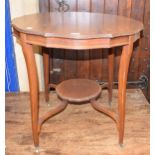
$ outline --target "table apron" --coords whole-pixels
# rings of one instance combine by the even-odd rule
[[[105,48],[110,48],[114,47],[123,46],[129,44],[129,38],[130,36],[123,36],[112,38],[105,38],[87,39],[74,39],[68,38],[70,39],[65,38],[61,38],[47,37],[30,34],[24,34],[26,35],[25,38],[26,43],[34,45],[43,46],[49,48],[69,49],[76,50],[96,49]],[[134,42],[140,38],[140,32],[131,36],[134,36]],[[14,29],[14,35],[19,38],[20,38],[20,33],[23,33],[18,31]]]

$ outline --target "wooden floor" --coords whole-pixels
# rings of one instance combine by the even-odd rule
[[[124,146],[122,149],[118,144],[118,135],[116,127],[114,122],[108,117],[96,111],[88,104],[78,105],[70,104],[65,111],[54,117],[48,120],[43,126],[40,137],[40,145],[41,151],[38,155],[148,155],[150,154],[149,147],[150,147],[149,140],[149,132],[150,128],[149,123],[149,105],[145,98],[140,90],[127,90],[126,116],[125,133],[124,142]],[[31,155],[35,154],[33,146],[31,130],[30,112],[29,103],[29,94],[20,94],[12,95],[8,94],[10,95],[6,95],[6,155]],[[50,101],[51,106],[49,108],[44,100],[43,94],[40,95],[40,114],[42,114],[55,105],[59,102],[55,93],[50,93]],[[117,109],[117,90],[114,90],[112,109]],[[103,102],[106,106],[107,100],[107,92],[106,90],[102,92],[102,97],[98,100]]]

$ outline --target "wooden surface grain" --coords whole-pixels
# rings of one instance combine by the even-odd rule
[[[70,104],[65,111],[56,116],[45,123],[42,129],[40,137],[40,143],[41,151],[39,155],[123,155],[150,155],[149,132],[150,128],[149,123],[149,105],[146,100],[141,91],[132,89],[127,91],[126,114],[125,134],[124,141],[124,147],[120,148],[118,144],[118,135],[116,127],[112,120],[106,116],[95,111],[89,104],[77,105]],[[31,129],[30,105],[28,104],[29,100],[29,94],[15,94],[13,95],[6,95],[6,155],[34,155],[33,150],[34,152]],[[51,107],[48,107],[44,100],[44,94],[40,94],[40,115],[44,114],[48,110],[55,106],[59,101],[55,93],[54,92],[50,94],[50,101]],[[107,91],[103,91],[100,101],[102,101],[104,105],[108,106],[108,95]],[[111,108],[115,111],[117,108],[117,90],[114,90],[113,100]]]
[[[122,36],[132,35],[138,33],[143,30],[143,25],[141,22],[125,17],[107,14],[100,13],[78,12],[51,12],[49,13],[42,13],[27,15],[13,19],[12,24],[14,28],[20,32],[22,32],[28,34],[32,34],[39,35],[47,37],[54,37],[67,38],[80,39],[105,38],[112,38]]]
[[[149,33],[150,25],[149,27],[150,19],[149,11],[150,9],[150,0],[140,0],[142,1],[136,0],[66,0],[66,3],[70,5],[70,10],[69,8],[68,12],[73,11],[97,12],[103,13],[118,14],[118,15],[130,17],[141,21],[144,23],[144,35],[142,41],[139,48],[137,47],[138,43],[134,48],[134,51],[132,57],[131,63],[129,70],[129,75],[128,77],[129,81],[133,81],[138,80],[141,75],[144,74],[148,76],[149,78],[149,66],[150,46],[149,41],[150,31]],[[78,62],[77,66],[77,68],[75,64],[73,68],[70,64],[70,66],[66,64],[69,68],[65,71],[62,66],[58,67],[60,68],[62,73],[58,73],[54,72],[51,77],[51,82],[55,82],[56,81],[57,83],[61,82],[63,77],[63,72],[67,76],[67,80],[71,74],[71,78],[73,74],[68,72],[73,72],[72,70],[76,71],[77,76],[82,78],[83,76],[81,65],[82,63],[84,68],[87,68],[86,73],[85,71],[84,76],[88,77],[93,79],[106,81],[108,79],[107,75],[108,75],[107,65],[108,61],[105,50],[102,55],[99,51],[98,57],[96,60],[96,56],[92,55],[91,51],[88,51],[88,54],[84,56],[82,52],[77,54],[76,56],[76,60],[75,59],[75,55],[69,57],[72,62],[77,60],[78,60],[79,57],[83,57],[84,60],[88,59],[86,63]],[[40,12],[57,11],[58,11],[58,4],[54,2],[56,1],[54,0],[40,0]],[[121,49],[119,48],[115,50],[115,69],[114,80],[117,81],[118,79],[118,71]],[[54,60],[54,65],[57,66],[55,63],[59,63],[59,61],[62,62],[62,56],[61,59]],[[99,68],[96,72],[92,72],[96,66],[96,62],[99,66]],[[65,61],[65,53],[63,58],[65,62],[66,63],[70,63],[70,61]],[[102,69],[103,73],[101,77],[101,72],[100,72]],[[149,90],[145,90],[146,94]],[[50,70],[52,71],[52,67],[51,65]],[[49,1],[50,5],[48,7],[48,3]],[[63,51],[60,48],[59,51]],[[61,52],[58,54],[61,56]],[[103,63],[105,65],[100,65]],[[92,58],[95,57],[95,59]]]
[[[56,87],[56,91],[59,97],[63,100],[67,101],[80,102],[84,102],[90,100],[91,104],[95,109],[100,111],[113,118],[117,124],[119,135],[119,144],[123,146],[125,114],[126,84],[128,73],[128,68],[133,48],[133,44],[136,40],[140,38],[140,32],[143,28],[143,24],[137,21],[127,18],[120,16],[105,14],[94,13],[74,12],[67,12],[60,13],[52,12],[50,13],[41,13],[24,16],[17,18],[12,21],[14,31],[17,37],[20,39],[23,50],[23,52],[26,62],[28,73],[29,82],[30,90],[30,97],[32,125],[32,132],[34,144],[36,152],[38,152],[40,130],[41,126],[49,117],[54,115],[65,109],[68,103],[58,105],[55,109],[49,111],[49,112],[39,119],[39,115],[38,84],[38,80],[35,61],[34,58],[34,54],[32,50],[32,45],[36,45],[41,46],[52,48],[71,49],[82,50],[87,49],[108,48],[120,46],[123,46],[123,49],[120,63],[119,72],[118,109],[118,117],[116,117],[114,113],[109,112],[109,110],[104,108],[102,104],[97,104],[94,100],[101,93],[101,88],[95,83],[90,80],[84,80],[78,79],[81,86],[79,87],[78,85],[74,86],[77,81],[75,80],[71,82],[69,80],[70,85],[65,81]],[[45,68],[45,83],[47,83],[48,79],[48,68],[49,64],[47,60],[46,63]],[[77,34],[78,31],[78,35],[72,35],[74,29]],[[46,90],[45,92],[46,96],[46,100],[48,101],[48,95]],[[48,57],[44,54],[43,56],[45,61]],[[85,21],[81,20],[85,17]],[[109,87],[110,91],[112,89]],[[84,91],[84,93],[80,93]],[[70,89],[75,88],[72,90]]]
[[[62,82],[56,86],[56,92],[59,97],[63,100],[65,101],[74,102],[76,103],[90,101],[95,99],[98,98],[101,93],[102,88],[101,87],[97,82],[92,80],[86,79],[70,79]]]

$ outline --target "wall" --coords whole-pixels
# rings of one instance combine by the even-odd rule
[[[38,0],[10,0],[10,5],[11,19],[15,18],[16,17],[24,15],[38,12],[39,10],[38,5],[39,7]],[[28,79],[27,74],[26,66],[23,54],[21,48],[21,47],[18,40],[14,37],[14,44],[16,59],[19,82],[20,91],[24,92],[29,91]],[[44,87],[43,81],[44,83],[43,74],[43,66],[42,57],[40,53],[40,51],[38,47],[34,47],[37,66],[39,78],[40,90],[43,91]]]
[[[76,11],[97,12],[120,15],[122,16],[126,16],[143,22],[144,26],[144,30],[142,38],[139,43],[138,41],[134,44],[134,48],[130,64],[128,77],[128,81],[137,81],[143,75],[149,78],[149,69],[150,47],[149,43],[150,33],[150,0],[66,0],[65,2],[70,6],[68,11]],[[108,77],[108,58],[107,60],[108,55],[108,51],[100,49],[94,51],[98,51],[94,53],[91,49],[84,52],[74,51],[76,52],[66,52],[66,50],[61,50],[53,49],[51,55],[50,62],[52,62],[50,66],[51,73],[50,80],[51,83],[58,83],[61,81],[66,79],[79,77],[82,78],[88,78],[96,80],[100,80],[107,81]],[[40,12],[58,11],[58,5],[55,0],[40,0]],[[121,48],[115,48],[114,77],[114,81],[118,81],[118,74],[119,64],[120,60]],[[149,90],[147,88],[143,90],[145,94],[149,97]],[[55,71],[53,73],[53,67]]]
[[[129,69],[129,73],[128,78],[129,81],[134,81],[139,80],[140,76],[144,75],[148,76],[149,68],[149,56],[150,52],[149,41],[149,0],[91,0],[66,0],[65,2],[70,6],[68,11],[77,11],[94,12],[98,12],[111,14],[115,14],[132,18],[143,22],[144,26],[144,31],[142,39],[138,43],[138,41],[134,44],[134,48]],[[51,55],[51,60],[52,61],[50,68],[51,72],[50,81],[52,83],[58,83],[61,81],[66,79],[79,77],[82,78],[88,78],[96,80],[101,80],[106,81],[108,78],[108,58],[107,60],[108,55],[108,51],[104,49],[94,50],[98,52],[91,51],[93,50],[88,50],[84,52],[79,51],[71,52],[66,52],[66,50],[61,50],[53,49]],[[55,0],[40,0],[40,12],[58,11],[58,5]],[[119,61],[120,63],[121,48],[115,48],[115,55],[114,76],[114,80],[117,81],[118,79]],[[59,70],[59,72],[53,72],[53,68],[55,70]]]
[[[143,74],[148,76],[149,72],[149,57],[150,53],[149,40],[149,24],[150,20],[149,15],[149,6],[150,0],[141,0],[66,0],[70,7],[70,11],[85,11],[102,12],[106,13],[124,15],[139,20],[143,22],[145,27],[144,35],[141,41],[141,48],[136,47],[133,54],[130,66],[129,75],[128,79],[132,81],[138,80],[141,74]],[[90,52],[86,52],[82,56],[82,52],[78,52],[73,54],[64,51],[64,53],[59,50],[53,50],[53,68],[60,68],[61,72],[52,74],[51,81],[56,83],[62,80],[70,78],[79,77],[88,77],[88,73],[91,79],[100,79],[107,80],[107,52],[98,51],[98,55],[94,55]],[[12,18],[26,14],[34,13],[39,11],[38,5],[39,6],[38,2],[40,1],[40,11],[44,12],[45,11],[57,11],[58,6],[55,2],[55,0],[10,0],[11,14]],[[22,54],[20,45],[15,41],[15,51],[16,55],[20,89],[22,91],[28,91],[28,84],[27,75],[25,67],[25,62]],[[38,69],[40,84],[40,90],[44,90],[43,81],[43,75],[42,58],[40,54],[36,54],[37,65]],[[116,49],[115,66],[115,75],[114,79],[117,81],[118,68],[119,60],[119,53]],[[89,58],[93,58],[89,62]],[[98,72],[96,68],[101,71]],[[86,61],[80,61],[84,59]],[[76,62],[73,60],[77,60]]]

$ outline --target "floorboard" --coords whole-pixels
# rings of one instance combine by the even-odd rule
[[[40,137],[40,151],[39,155],[150,155],[150,137],[149,133],[150,127],[150,116],[149,105],[143,94],[141,90],[135,89],[127,90],[126,113],[125,133],[124,142],[124,147],[120,148],[118,144],[118,135],[116,127],[114,122],[107,116],[96,111],[88,104],[84,104],[80,105],[70,104],[65,111],[54,117],[50,119],[43,125]],[[31,130],[31,121],[29,103],[29,94],[7,94],[6,97],[6,155],[35,155],[34,151]],[[52,106],[47,106],[47,104],[44,100],[44,96],[41,92],[40,97],[40,116],[59,102],[55,93],[54,92],[50,94],[50,105]],[[113,99],[111,109],[117,112],[117,90],[114,90]],[[99,101],[108,106],[108,99],[107,92],[108,91],[104,90]]]

